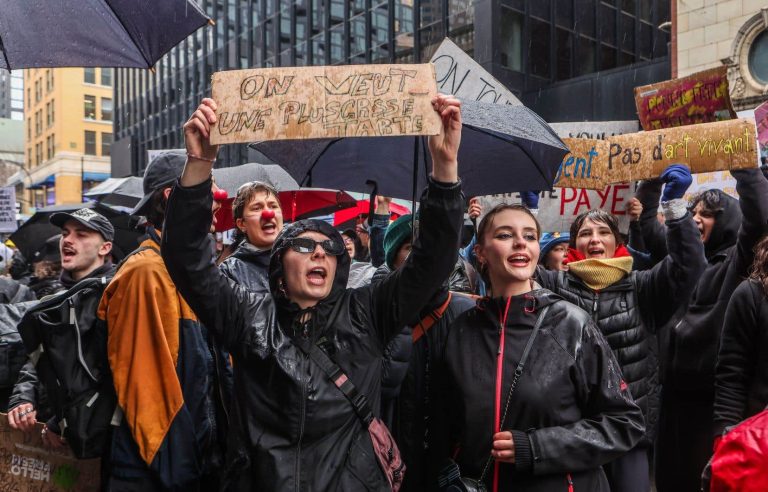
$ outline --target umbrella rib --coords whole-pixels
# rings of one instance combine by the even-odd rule
[[[11,68],[9,60],[7,56],[6,50],[2,41],[2,37],[0,37],[0,52],[1,50],[7,67],[10,72]]]
[[[104,1],[104,2],[113,14],[114,18],[118,21],[141,55],[144,59],[148,69],[151,69],[153,66],[147,54],[143,51],[141,46],[137,43],[135,38],[128,29],[123,21],[117,14],[114,9],[108,1]]]

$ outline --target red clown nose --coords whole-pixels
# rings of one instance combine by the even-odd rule
[[[273,219],[275,216],[275,212],[274,210],[266,209],[261,212],[261,220],[265,221]]]
[[[213,197],[214,201],[218,201],[217,202],[226,200],[228,197],[228,195],[227,191],[222,189],[218,189],[213,193]]]

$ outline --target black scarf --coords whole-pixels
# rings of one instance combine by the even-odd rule
[[[71,288],[80,281],[89,278],[96,278],[107,275],[114,267],[111,261],[106,261],[103,265],[93,270],[86,276],[76,281],[71,275],[70,271],[66,270],[62,270],[59,281],[67,289]]]

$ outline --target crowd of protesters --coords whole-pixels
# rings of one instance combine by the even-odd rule
[[[218,150],[208,142],[217,104],[205,98],[184,126],[186,153],[163,152],[149,164],[143,179],[144,195],[132,213],[143,218],[144,239],[124,258],[113,257],[114,227],[107,218],[88,208],[50,216],[62,233],[41,244],[34,258],[14,257],[10,279],[0,277],[0,334],[17,330],[24,349],[0,354],[0,396],[11,427],[27,432],[40,431],[47,446],[70,449],[78,458],[100,457],[103,491],[223,490],[316,491],[429,490],[682,492],[702,490],[702,473],[722,433],[768,406],[768,182],[759,168],[734,171],[739,199],[711,189],[684,201],[692,176],[684,165],[671,165],[657,178],[640,183],[626,211],[632,222],[627,235],[620,230],[617,217],[597,208],[580,214],[567,231],[543,231],[538,220],[538,191],[523,192],[523,204],[483,208],[481,199],[463,197],[457,169],[462,129],[460,101],[440,94],[432,103],[442,122],[441,134],[428,138],[433,169],[416,214],[390,220],[390,198],[377,196],[374,213],[356,227],[339,231],[320,219],[285,223],[277,189],[264,182],[243,183],[233,199],[234,245],[218,254],[213,234],[221,193],[210,175]]]

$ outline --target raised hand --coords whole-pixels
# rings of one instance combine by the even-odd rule
[[[685,166],[681,164],[674,164],[667,167],[659,177],[665,184],[661,199],[661,201],[666,201],[683,198],[685,193],[692,182],[692,176],[689,169]]]
[[[442,122],[441,134],[429,136],[429,147],[433,162],[432,177],[438,181],[445,182],[458,182],[457,165],[458,151],[461,138],[461,102],[453,96],[438,94],[432,101],[434,109],[440,115]]]
[[[474,220],[478,218],[482,214],[483,208],[480,200],[478,197],[474,197],[469,200],[468,215],[470,219]]]
[[[181,185],[186,186],[194,186],[208,179],[218,151],[218,146],[210,145],[210,135],[212,126],[216,124],[217,118],[215,112],[217,107],[215,101],[209,98],[204,98],[196,110],[183,126],[186,150],[188,155],[187,165],[181,178]]]

